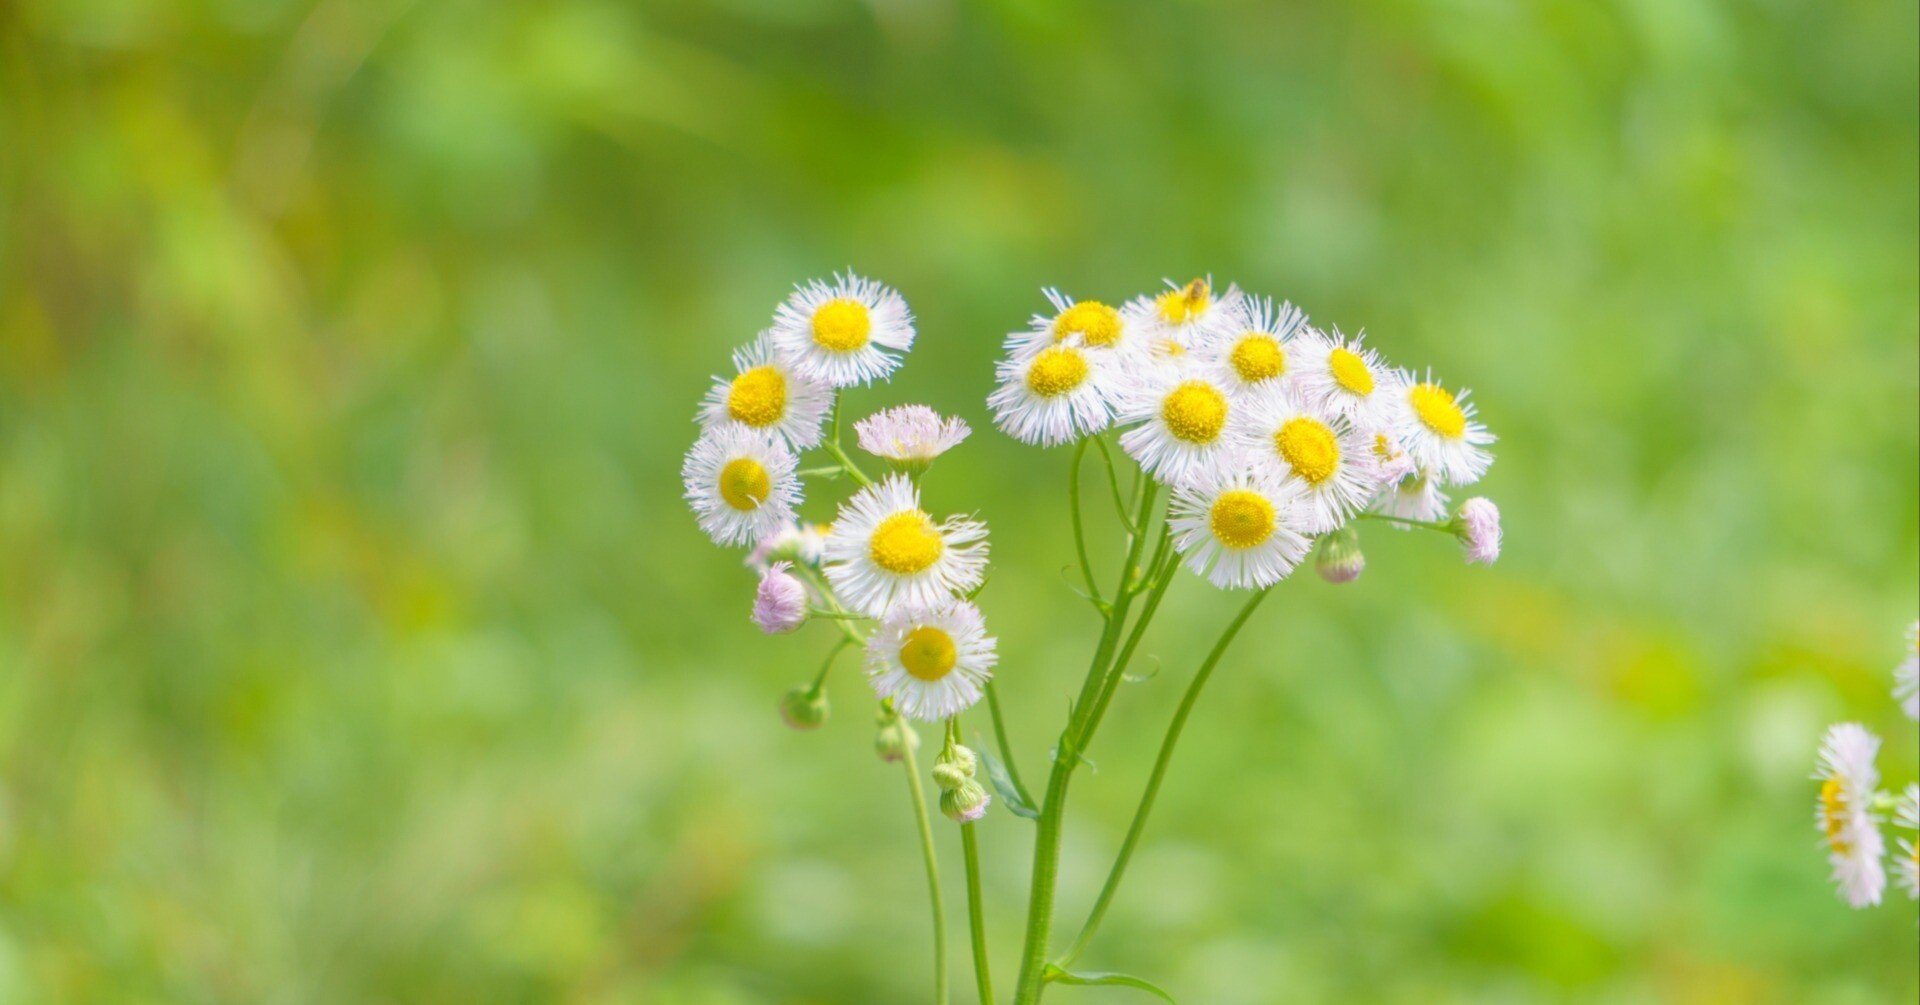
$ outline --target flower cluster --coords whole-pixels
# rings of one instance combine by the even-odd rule
[[[1886,884],[1886,845],[1880,827],[1884,811],[1891,809],[1894,826],[1910,832],[1920,831],[1920,784],[1909,784],[1898,797],[1881,791],[1876,759],[1882,740],[1859,723],[1840,723],[1829,728],[1820,747],[1815,779],[1821,783],[1816,798],[1815,822],[1823,837],[1834,882],[1842,898],[1855,909],[1880,903]],[[1920,720],[1920,709],[1913,700],[1915,673],[1920,667],[1920,624],[1918,620],[1909,632],[1907,657],[1895,668],[1895,697],[1908,717]],[[1920,836],[1897,838],[1897,852],[1891,857],[1898,882],[1911,898],[1920,899]]]
[[[734,375],[716,377],[699,410],[700,433],[681,470],[687,499],[704,531],[719,545],[752,547],[747,563],[763,573],[752,607],[752,620],[767,634],[794,632],[815,615],[872,618],[879,624],[864,643],[869,678],[879,696],[907,717],[942,720],[977,701],[995,662],[995,643],[967,595],[983,582],[988,550],[984,525],[961,516],[938,521],[921,508],[916,475],[971,433],[967,424],[919,405],[885,410],[855,423],[860,448],[899,469],[876,483],[866,478],[839,443],[839,392],[891,377],[915,341],[914,318],[900,294],[872,280],[846,275],[801,286],[776,309],[770,327],[733,355]],[[816,472],[824,477],[850,476],[861,484],[825,528],[795,519],[805,494],[799,455],[817,447],[839,462]],[[783,715],[795,726],[815,727],[826,715],[818,683],[792,691],[782,703]]]
[[[1485,499],[1470,499],[1450,517],[1446,489],[1474,484],[1490,466],[1492,437],[1464,392],[1388,364],[1362,338],[1313,327],[1299,308],[1199,279],[1115,306],[1045,290],[1051,309],[1008,337],[989,404],[1000,430],[1028,444],[1053,447],[1124,425],[1118,443],[1149,475],[1170,488],[1176,545],[1189,567],[1223,588],[1265,588],[1291,574],[1317,537],[1339,553],[1320,562],[1322,573],[1336,583],[1353,579],[1365,564],[1353,535],[1335,535],[1355,517],[1367,513],[1404,526],[1430,525],[1458,536],[1468,562],[1491,563],[1500,553],[1499,509]]]

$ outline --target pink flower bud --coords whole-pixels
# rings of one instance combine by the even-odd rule
[[[751,618],[761,630],[768,634],[780,634],[794,631],[804,624],[808,616],[808,593],[803,583],[787,571],[792,567],[787,561],[772,563],[758,585]]]

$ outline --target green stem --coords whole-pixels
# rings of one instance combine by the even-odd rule
[[[1158,609],[1160,603],[1178,568],[1178,556],[1168,554],[1170,533],[1164,529],[1153,560],[1149,564],[1149,585],[1146,602],[1142,610],[1105,679],[1092,711],[1085,731],[1089,741],[1103,718],[1106,710],[1124,677],[1133,655]]]
[[[1111,452],[1104,435],[1090,437],[1100,450],[1107,472],[1111,495],[1116,513],[1126,530],[1132,532],[1136,530],[1135,526],[1129,522],[1125,500],[1118,482],[1118,478]]]
[[[966,876],[970,933],[980,1005],[993,1005],[993,995],[985,928],[975,824],[969,821],[961,825],[961,830]]]
[[[1228,647],[1240,629],[1271,590],[1267,588],[1256,592],[1229,624],[1196,673],[1182,698],[1162,743],[1148,782],[1127,834],[1095,904],[1068,952],[1055,965],[1065,968],[1083,953],[1103,919],[1133,854],[1152,809],[1172,755],[1198,697]]]
[[[1451,522],[1424,521],[1375,513],[1363,513],[1358,515],[1360,519],[1369,519],[1428,529],[1453,535],[1455,532]]]
[[[836,459],[847,474],[863,487],[871,486],[872,481],[859,467],[846,452],[841,443],[841,395],[836,392],[831,420],[831,436],[823,445]]]
[[[1082,463],[1090,437],[1081,439],[1076,446],[1070,469],[1070,511],[1075,544],[1079,564],[1089,599],[1096,607],[1104,612],[1109,607],[1101,598],[1099,589],[1096,585],[1086,545],[1080,498],[1080,478]]]
[[[1070,719],[1057,742],[1052,769],[1037,825],[1021,966],[1016,991],[1016,1005],[1030,1005],[1038,1000],[1044,986],[1047,944],[1050,933],[1066,798],[1072,773],[1079,763],[1086,739],[1083,727],[1102,685],[1133,596],[1129,589],[1146,538],[1144,531],[1158,487],[1153,481],[1142,478],[1130,542],[1112,605]]]
[[[1028,806],[1034,805],[1033,799],[1021,779],[1016,765],[993,680],[989,679],[984,688],[997,744],[1010,781],[1015,791]]]
[[[935,1005],[945,1005],[948,1001],[948,986],[944,908],[934,842],[923,785],[918,773],[913,743],[903,744],[903,762],[907,776],[926,869],[930,895],[934,937],[934,963],[936,990]]]
[[[850,640],[844,637],[836,640],[834,646],[827,655],[810,688],[810,693],[817,696],[821,691],[829,671],[838,655],[851,644]]]

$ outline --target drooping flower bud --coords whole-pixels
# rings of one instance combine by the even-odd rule
[[[918,736],[911,726],[895,712],[883,706],[876,715],[876,722],[879,728],[875,740],[875,751],[883,761],[898,762],[910,751],[917,748],[919,744]]]
[[[1358,531],[1350,523],[1322,536],[1316,555],[1316,572],[1329,583],[1340,584],[1351,582],[1361,575],[1365,567],[1365,557],[1360,547]]]
[[[968,778],[956,787],[943,791],[940,800],[941,812],[957,823],[967,823],[975,821],[984,816],[992,798],[976,780]]]
[[[830,708],[826,694],[810,685],[797,685],[784,695],[779,706],[781,717],[789,727],[803,731],[816,729],[827,720]]]
[[[794,631],[806,622],[808,615],[808,593],[803,583],[789,572],[791,564],[782,560],[772,564],[763,576],[757,589],[751,618],[761,630],[768,634],[780,634]]]
[[[1474,497],[1462,503],[1454,521],[1454,528],[1462,543],[1465,561],[1470,564],[1493,564],[1498,558],[1501,550],[1502,534],[1500,513],[1496,505],[1485,497]]]

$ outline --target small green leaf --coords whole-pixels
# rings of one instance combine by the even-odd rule
[[[1016,815],[1028,819],[1037,819],[1040,812],[1023,798],[1014,784],[1006,765],[990,750],[983,746],[977,750],[986,765],[989,779],[1007,809]]]
[[[1122,678],[1124,683],[1135,684],[1147,682],[1155,678],[1161,669],[1162,664],[1157,656],[1149,655],[1148,659],[1151,661],[1151,667],[1146,672],[1138,674],[1124,674]]]
[[[1072,972],[1053,964],[1048,964],[1043,972],[1043,979],[1048,982],[1082,986],[1123,986],[1147,992],[1173,1005],[1178,1005],[1169,993],[1144,979],[1124,974],[1108,972]]]

